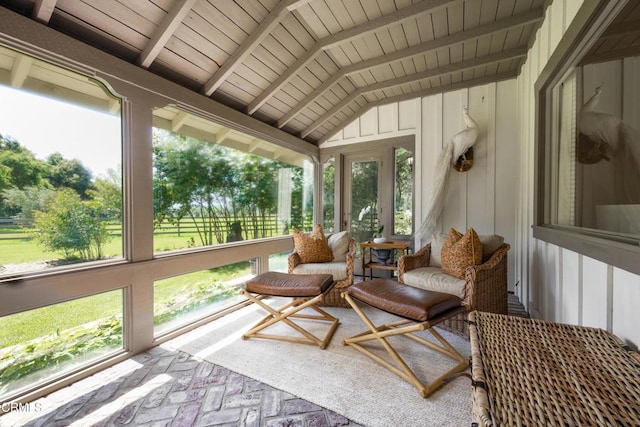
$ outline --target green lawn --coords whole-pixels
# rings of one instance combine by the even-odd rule
[[[121,290],[102,294],[24,312],[0,318],[0,349],[43,336],[116,314],[122,314],[123,299]],[[249,273],[249,262],[236,264],[162,280],[156,283],[154,302],[158,308],[168,305],[178,296],[188,294],[190,289],[196,289],[215,282],[223,283]],[[9,240],[0,240],[0,264],[19,264],[59,258],[60,255],[46,252],[32,239]],[[158,240],[168,249],[178,249],[187,247],[187,237],[163,234]],[[108,245],[105,252],[110,256],[119,256],[121,252],[121,237],[116,237]]]

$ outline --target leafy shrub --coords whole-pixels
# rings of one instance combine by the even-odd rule
[[[48,250],[55,251],[60,251],[64,253],[65,258],[69,259],[77,257],[84,260],[99,259],[103,257],[103,248],[111,238],[107,230],[107,221],[103,219],[101,203],[93,201],[82,201],[77,193],[69,189],[62,189],[47,203],[45,212],[35,211],[35,225],[39,232],[34,235],[35,239]]]

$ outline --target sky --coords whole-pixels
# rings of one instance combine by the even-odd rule
[[[107,169],[118,169],[121,164],[121,124],[119,115],[110,115],[26,92],[9,87],[0,85],[0,134],[4,137],[10,137],[31,151],[38,159],[43,160],[52,153],[59,152],[66,159],[77,159],[92,172],[94,178],[106,174]]]

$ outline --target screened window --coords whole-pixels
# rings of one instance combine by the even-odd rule
[[[394,215],[393,220],[394,228],[393,235],[409,235],[413,234],[413,164],[414,156],[412,152],[404,148],[398,148],[394,149],[395,165],[394,194]]]
[[[552,179],[547,190],[545,220],[548,224],[580,228],[593,231],[613,239],[627,239],[638,240],[640,236],[640,134],[640,119],[636,103],[629,101],[640,97],[640,56],[635,56],[591,63],[588,56],[582,65],[572,68],[553,90],[555,105],[551,138],[548,149]]]
[[[13,276],[50,268],[92,261],[123,257],[121,161],[122,154],[120,100],[111,95],[100,83],[79,74],[0,46],[0,176],[0,276]]]
[[[209,269],[156,281],[154,285],[154,332],[156,336],[185,325],[244,300],[246,298],[238,294],[242,284],[248,279],[254,276],[256,260],[252,259],[230,265]]]
[[[335,184],[336,170],[333,157],[323,165],[323,198],[322,202],[323,210],[323,228],[325,232],[333,232],[335,229],[335,190],[336,192]]]
[[[97,360],[123,348],[123,291],[118,290],[6,316],[0,318],[0,394],[0,401],[4,401],[8,395],[17,393],[22,389],[62,376],[81,366]]]
[[[165,108],[155,112],[153,136],[154,166],[154,252],[214,245],[285,235],[294,227],[309,231],[313,224],[313,163],[304,155],[223,127],[172,108]],[[181,117],[180,127],[173,125]]]

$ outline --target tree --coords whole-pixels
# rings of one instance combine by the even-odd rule
[[[97,202],[82,201],[77,193],[70,189],[62,189],[46,204],[46,211],[35,211],[35,224],[39,232],[34,234],[34,238],[48,250],[55,251],[62,251],[66,259],[79,258],[84,260],[99,259],[103,257],[103,249],[110,239],[99,203]]]
[[[43,163],[35,158],[32,152],[23,147],[16,141],[12,139],[3,137],[0,133],[0,167],[2,171],[0,174],[0,190],[12,187],[23,188],[27,186],[38,186],[42,181],[42,176],[44,169]]]
[[[168,132],[157,130],[154,135],[154,214],[157,225],[165,220],[178,220],[187,217],[193,220],[202,244],[207,245],[225,241],[228,225],[239,210],[236,206],[239,189],[237,163],[234,153],[227,148]]]
[[[47,203],[55,194],[55,190],[44,187],[35,187],[31,186],[21,189],[14,187],[3,191],[2,196],[5,200],[6,207],[15,209],[18,212],[15,216],[20,219],[27,220],[34,220],[34,211],[44,211]]]
[[[106,177],[101,176],[94,181],[91,189],[87,190],[87,196],[92,200],[96,202],[101,206],[100,210],[107,220],[121,221],[122,217],[123,199],[120,173],[112,169],[108,169]]]
[[[90,171],[82,165],[80,161],[76,159],[69,160],[64,158],[60,153],[53,153],[47,157],[48,171],[47,169],[46,177],[50,183],[55,188],[70,188],[77,192],[80,197],[84,199],[88,198],[87,190],[92,189],[92,175]]]

